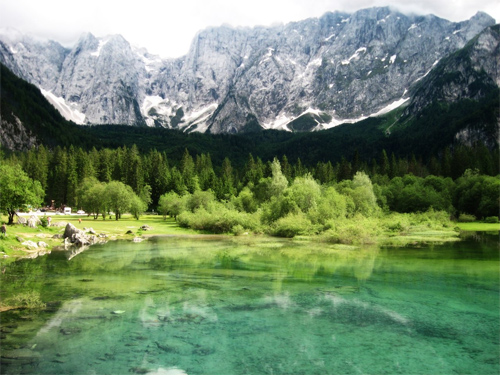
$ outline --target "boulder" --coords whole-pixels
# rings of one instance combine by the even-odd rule
[[[141,230],[145,231],[153,229],[151,227],[147,225],[142,225],[140,229],[143,229]]]
[[[38,245],[35,242],[31,241],[28,240],[28,241],[23,242],[22,245],[26,246],[31,250],[38,249]]]
[[[39,241],[37,244],[39,248],[45,248],[49,245],[43,241]]]
[[[69,242],[77,246],[87,246],[95,244],[99,242],[98,238],[94,235],[90,235],[81,230],[77,228],[69,222],[66,226],[63,236],[65,240],[65,246]]]
[[[24,217],[18,216],[17,221],[18,225],[19,224],[25,225],[27,223],[27,219]]]
[[[27,220],[27,226],[31,228],[36,228],[38,224],[39,226],[41,223],[40,219],[37,216],[33,215]]]
[[[82,232],[72,224],[71,223],[67,223],[63,236],[63,238],[67,238],[72,239],[73,235],[74,235],[79,232]]]

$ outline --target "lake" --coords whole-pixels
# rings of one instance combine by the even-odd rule
[[[48,306],[43,310],[12,310],[1,314],[1,374],[155,374],[159,375],[210,374],[498,374],[500,370],[499,246],[498,235],[471,235],[463,241],[441,245],[404,247],[355,247],[269,238],[208,236],[176,237],[157,237],[138,243],[119,241],[94,246],[78,254],[59,250],[35,259],[21,260],[8,265],[1,277],[1,295],[3,300],[26,291],[35,291]]]

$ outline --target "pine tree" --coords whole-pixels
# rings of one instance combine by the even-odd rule
[[[67,177],[66,184],[66,204],[71,207],[74,207],[77,203],[77,192],[79,179],[78,174],[77,167],[76,152],[72,144],[68,151],[67,168],[66,173]]]
[[[187,148],[186,148],[180,163],[180,170],[183,180],[184,184],[190,193],[192,193],[198,189],[199,189],[199,185],[198,180],[195,173],[195,165],[192,157],[189,152]]]
[[[283,155],[281,162],[281,167],[283,175],[286,177],[289,183],[292,181],[292,168],[288,161],[288,157],[287,159],[286,155]]]
[[[384,175],[389,175],[390,167],[390,165],[388,157],[386,152],[385,149],[383,149],[381,154],[379,166],[379,174]]]

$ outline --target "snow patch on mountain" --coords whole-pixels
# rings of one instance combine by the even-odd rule
[[[58,97],[52,93],[43,89],[40,90],[45,97],[61,114],[66,120],[71,121],[79,125],[85,124],[85,114],[81,113],[75,104],[68,104],[64,98]]]
[[[196,111],[190,113],[183,119],[186,124],[186,129],[189,128],[189,131],[196,132],[202,132],[202,133],[206,132],[209,126],[207,121],[212,115],[218,107],[218,103],[212,103],[207,106],[200,109]]]
[[[99,44],[96,51],[91,53],[91,56],[98,57],[99,57],[102,49],[104,45],[106,45],[108,41],[107,39],[101,39],[99,42]]]
[[[395,101],[382,108],[378,111],[372,114],[351,119],[333,119],[327,124],[321,124],[313,130],[317,130],[328,129],[340,125],[348,123],[355,123],[366,119],[372,117],[376,117],[381,116],[405,104],[410,98],[402,98]]]

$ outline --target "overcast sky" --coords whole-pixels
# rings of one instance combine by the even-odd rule
[[[236,26],[251,26],[262,25],[266,26],[320,16],[326,12],[335,10],[351,12],[368,7],[391,5],[404,13],[431,14],[453,21],[462,21],[470,18],[479,10],[487,13],[499,22],[500,18],[500,0],[293,0],[253,0],[249,1],[227,0],[143,0],[134,2],[110,0],[88,0],[75,2],[66,0],[0,0],[0,28],[15,28],[21,32],[55,40],[68,47],[72,46],[83,32],[90,32],[98,37],[114,34],[121,34],[133,45],[146,48],[151,53],[167,57],[178,57],[187,53],[190,43],[196,32],[210,26],[218,26],[225,24]]]

